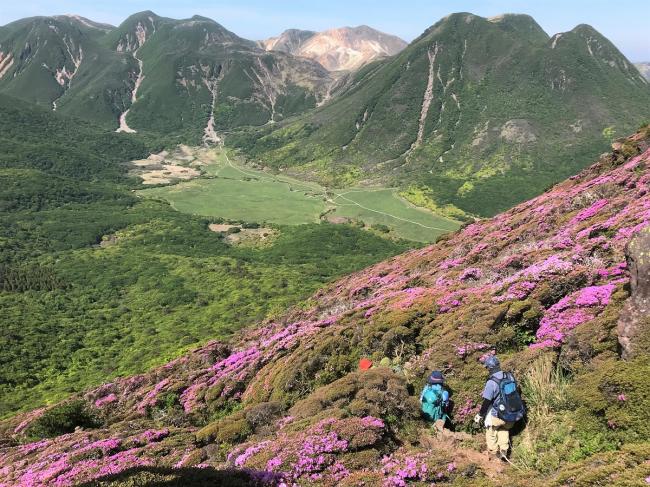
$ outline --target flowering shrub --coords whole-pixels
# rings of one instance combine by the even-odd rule
[[[597,201],[592,205],[588,208],[581,211],[570,221],[569,225],[573,225],[593,217],[603,208],[608,204],[608,200],[602,199]]]
[[[145,431],[136,437],[132,440],[136,445],[142,446],[150,443],[154,443],[160,441],[168,436],[169,436],[170,430],[166,428],[159,430],[149,430]]]
[[[440,243],[413,251],[343,279],[316,293],[306,306],[290,310],[283,318],[254,327],[229,344],[213,342],[152,372],[106,384],[82,396],[94,414],[99,407],[106,429],[74,431],[79,424],[63,413],[64,427],[54,430],[52,439],[3,448],[0,454],[0,475],[8,485],[74,485],[139,466],[219,468],[211,443],[233,444],[228,464],[266,483],[322,483],[331,485],[368,478],[392,485],[443,480],[463,468],[461,461],[434,464],[412,446],[391,452],[396,444],[413,445],[413,432],[421,426],[416,393],[433,367],[444,369],[460,405],[454,414],[456,422],[465,422],[475,414],[482,380],[480,365],[465,358],[476,351],[483,359],[495,352],[486,343],[499,343],[510,366],[526,366],[532,354],[515,335],[522,329],[535,335],[534,348],[563,348],[568,356],[573,349],[564,345],[570,333],[577,341],[593,329],[606,340],[599,349],[614,350],[616,336],[610,329],[622,303],[611,298],[616,287],[628,281],[624,247],[634,232],[650,224],[650,199],[647,195],[650,150],[641,147],[642,154],[629,161],[607,160],[560,184],[534,200],[489,220],[476,222]],[[575,395],[581,407],[593,416],[588,431],[598,428],[625,444],[625,434],[637,441],[650,437],[647,422],[647,364],[627,365],[611,358],[600,358],[594,371],[580,373]],[[4,436],[26,442],[33,427],[52,420],[49,408],[0,423]],[[400,358],[389,366],[357,372],[356,364],[361,356]],[[569,218],[579,195],[607,195]],[[213,415],[221,418],[205,427],[204,441],[194,442],[200,432],[189,426]],[[174,414],[156,410],[168,397],[175,402]],[[602,360],[612,361],[602,378]],[[575,329],[588,322],[589,328]]]
[[[601,306],[603,307],[608,305],[612,294],[615,288],[615,284],[608,284],[600,286],[593,286],[582,289],[575,300],[575,305],[582,307]]]
[[[456,346],[456,354],[460,357],[464,357],[472,352],[482,350],[490,347],[490,345],[485,343],[470,343],[460,346]]]
[[[463,259],[458,258],[456,259],[448,259],[440,263],[439,266],[440,269],[444,270],[460,266],[463,262]]]
[[[473,268],[471,267],[463,270],[459,276],[459,280],[462,281],[473,280],[477,280],[481,278],[482,277],[482,273],[481,269],[477,268]]]
[[[404,290],[405,296],[401,299],[396,302],[393,306],[394,309],[405,310],[410,308],[414,303],[414,302],[423,297],[431,294],[431,289],[420,287],[415,288],[409,288]]]
[[[276,473],[282,473],[286,481],[311,480],[340,480],[349,474],[346,468],[337,458],[340,454],[370,446],[382,437],[385,426],[381,419],[371,417],[339,420],[332,418],[322,420],[302,433],[289,433],[279,432],[275,441],[264,441],[235,448],[228,456],[228,461],[237,467],[260,468]]]
[[[536,288],[537,284],[535,282],[525,281],[521,281],[511,285],[505,294],[501,296],[497,296],[493,298],[493,302],[501,302],[513,300],[522,300],[528,297],[532,291]]]
[[[564,298],[547,310],[544,317],[536,334],[538,342],[530,346],[533,348],[545,348],[559,345],[565,341],[567,333],[579,325],[593,319],[600,310],[609,304],[610,298],[615,288],[612,283],[600,286],[592,286],[584,288]]]
[[[465,422],[469,419],[475,416],[478,412],[480,408],[472,399],[468,398],[460,408],[456,411],[454,415],[454,419],[457,423],[461,424]]]
[[[606,269],[597,269],[597,275],[601,278],[605,278],[609,277],[620,276],[624,274],[627,268],[627,262],[622,262],[610,268]]]
[[[427,458],[427,454],[421,453],[412,455],[392,455],[384,457],[381,462],[382,466],[381,470],[386,478],[385,485],[388,486],[402,487],[406,486],[407,481],[418,480],[423,482],[429,480],[429,470],[426,462]]]
[[[438,311],[441,313],[445,313],[451,310],[460,306],[462,302],[462,297],[455,295],[451,294],[444,297],[437,302],[437,304],[439,307]]]
[[[157,399],[158,395],[170,382],[170,378],[165,378],[154,386],[144,397],[140,403],[136,407],[139,412],[145,412],[148,407],[155,406]]]
[[[89,433],[81,432],[62,436],[54,440],[46,440],[19,447],[16,452],[5,452],[0,455],[0,463],[10,462],[16,465],[24,465],[22,469],[12,469],[2,480],[10,483],[0,485],[8,485],[39,487],[64,487],[76,485],[139,466],[150,466],[155,464],[155,457],[147,447],[130,447],[141,442],[140,438],[147,438],[151,441],[158,441],[165,437],[162,432],[149,431],[136,436],[120,438],[111,437],[92,441]]]
[[[116,401],[117,401],[117,396],[112,393],[104,397],[97,399],[94,403],[95,407],[99,408],[103,408],[105,405],[110,404]]]

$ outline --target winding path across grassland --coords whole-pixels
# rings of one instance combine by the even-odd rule
[[[332,190],[327,191],[323,191],[323,197],[331,204],[337,207],[344,206],[356,206],[364,210],[391,218],[400,221],[418,226],[430,230],[436,230],[444,232],[452,231],[452,228],[443,228],[435,226],[429,226],[419,222],[405,218],[386,212],[376,209],[368,207],[345,196],[354,193],[381,191],[390,190],[394,192],[395,188],[376,188],[378,189],[356,190],[351,190],[340,193]],[[283,180],[277,177],[269,177],[254,173],[250,173],[234,165],[228,156],[227,152],[222,148],[226,161],[231,168],[247,176],[273,182],[280,182],[288,184],[292,184],[293,182]],[[339,198],[349,202],[347,205],[334,201]],[[315,184],[313,187],[306,183],[302,183],[307,187],[314,190]],[[329,197],[328,192],[334,194],[334,198]]]

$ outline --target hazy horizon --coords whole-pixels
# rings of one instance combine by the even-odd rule
[[[335,0],[323,4],[288,1],[271,3],[255,0],[237,2],[220,0],[216,1],[192,0],[179,5],[168,0],[156,2],[117,0],[110,3],[97,2],[93,4],[79,0],[65,0],[54,3],[37,0],[26,0],[22,2],[4,5],[0,12],[0,26],[25,17],[41,15],[77,14],[95,21],[118,25],[130,15],[143,10],[151,10],[162,16],[177,18],[188,18],[194,15],[201,15],[213,19],[240,36],[250,39],[262,39],[274,36],[289,28],[319,31],[337,27],[367,25],[384,32],[398,36],[409,42],[441,18],[451,13],[467,11],[485,17],[508,13],[531,14],[549,35],[570,30],[578,24],[590,24],[609,39],[633,62],[650,61],[650,35],[646,25],[650,9],[650,3],[638,0],[621,0],[616,3],[616,10],[625,13],[625,23],[613,19],[611,2],[578,0],[572,2],[550,0],[543,3],[517,0],[470,0],[430,2],[423,0],[404,1],[398,8],[394,2],[376,1],[346,2]]]

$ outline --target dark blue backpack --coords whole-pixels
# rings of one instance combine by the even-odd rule
[[[497,412],[497,416],[504,421],[513,423],[522,419],[526,412],[524,404],[518,390],[515,379],[511,373],[505,373],[502,379],[490,378],[498,384],[499,392],[494,402],[494,407]]]

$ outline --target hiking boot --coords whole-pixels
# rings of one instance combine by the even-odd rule
[[[497,458],[503,462],[506,463],[508,463],[508,456],[507,452],[505,452],[499,451],[497,454]]]

